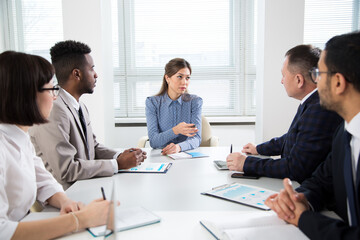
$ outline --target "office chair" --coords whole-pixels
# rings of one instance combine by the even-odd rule
[[[30,212],[40,212],[44,209],[42,205],[36,200],[32,206],[31,205]]]
[[[219,142],[219,138],[215,136],[212,136],[210,123],[208,121],[205,116],[202,115],[202,127],[201,142],[200,147],[213,147],[218,146]],[[139,139],[137,147],[140,148],[144,148],[146,144],[147,141],[149,141],[149,137],[148,136],[144,136]]]

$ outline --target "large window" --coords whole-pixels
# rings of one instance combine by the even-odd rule
[[[50,60],[49,49],[58,41],[63,40],[62,13],[62,4],[61,0],[5,0],[0,2],[0,14],[3,16],[1,20],[4,25],[3,28],[5,32],[4,37],[5,49],[8,49],[25,52],[42,56]]]
[[[210,116],[247,116],[255,114],[255,36],[256,30],[255,26],[254,1],[248,0],[140,0],[112,0],[114,84],[114,95],[115,117],[145,117],[145,97],[154,95],[159,91],[163,77],[165,64],[174,57],[181,57],[190,62],[193,71],[190,83],[189,92],[200,96],[204,99],[203,114]]]
[[[353,31],[359,29],[360,18],[359,17],[359,0],[305,0],[305,11],[304,34],[304,43],[312,44],[323,49],[326,42],[333,36]]]

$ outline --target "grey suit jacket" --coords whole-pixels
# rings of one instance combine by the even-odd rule
[[[77,180],[91,178],[97,176],[110,176],[114,174],[113,164],[107,159],[111,159],[115,156],[116,151],[107,148],[97,142],[95,136],[92,131],[91,124],[87,108],[83,103],[79,102],[82,108],[87,127],[87,133],[88,145],[86,142],[84,134],[78,114],[77,110],[71,105],[68,97],[62,89],[60,89],[59,95],[54,102],[53,108],[49,118],[49,123],[36,125],[30,128],[29,133],[37,154],[42,159],[47,170],[51,172],[57,181],[66,189]]]

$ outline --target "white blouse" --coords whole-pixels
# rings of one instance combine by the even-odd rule
[[[62,187],[45,168],[43,164],[42,159],[36,156],[35,151],[28,134],[18,127],[14,125],[6,124],[0,124],[0,239],[10,239],[14,233],[20,220],[25,216],[36,199],[43,203],[49,198],[57,192],[63,192]]]

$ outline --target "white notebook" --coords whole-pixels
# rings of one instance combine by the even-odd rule
[[[150,211],[142,207],[134,207],[130,208],[121,208],[117,209],[116,216],[116,231],[123,231],[152,224],[160,222],[160,217],[159,217]],[[101,225],[103,226],[93,227],[87,230],[94,236],[101,236],[105,235],[106,227],[105,225]],[[106,233],[107,234],[109,233],[109,229]]]
[[[200,224],[204,227],[217,239],[241,240],[250,239],[283,240],[281,239],[302,240],[308,239],[298,228],[278,218],[276,214],[272,212],[245,212],[225,217],[217,216],[217,217],[205,219],[200,221]]]

